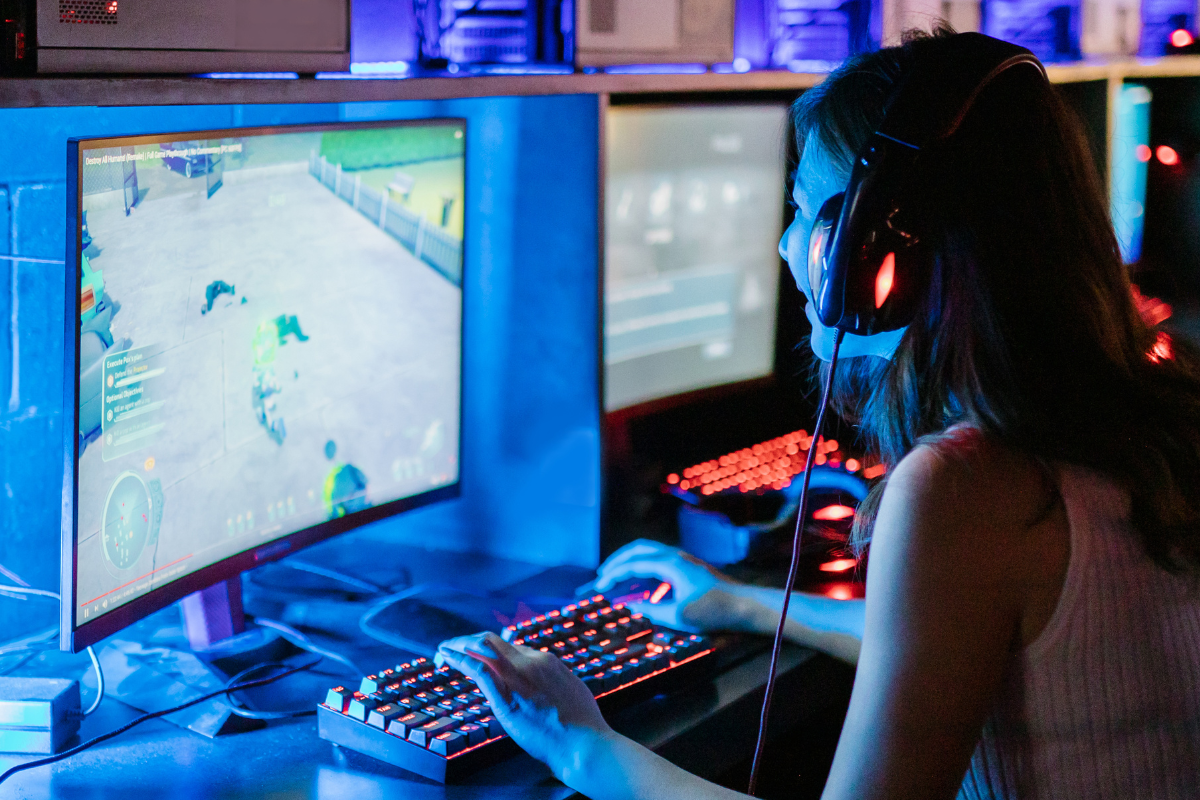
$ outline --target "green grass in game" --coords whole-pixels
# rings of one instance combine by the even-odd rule
[[[361,177],[362,185],[378,190],[390,192],[389,202],[401,204],[418,215],[423,214],[431,224],[441,225],[444,204],[449,203],[449,215],[443,230],[461,239],[463,235],[464,203],[463,197],[464,159],[460,157],[360,171],[352,173]],[[402,173],[412,180],[412,190],[406,197],[388,186],[396,183],[397,173]]]
[[[327,132],[323,134],[320,152],[331,164],[341,164],[343,170],[353,171],[394,166],[419,162],[461,157],[465,154],[465,141],[462,128],[455,126],[384,128],[367,130]]]

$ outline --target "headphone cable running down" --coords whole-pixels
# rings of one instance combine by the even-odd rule
[[[839,328],[833,346],[828,376],[823,390],[814,432],[808,452],[800,497],[800,503],[793,540],[790,566],[785,587],[781,615],[774,637],[768,675],[747,794],[755,796],[760,766],[765,747],[766,731],[777,676],[778,664],[793,586],[797,576],[803,525],[807,513],[809,485],[826,412],[828,408],[840,348],[845,332]]]

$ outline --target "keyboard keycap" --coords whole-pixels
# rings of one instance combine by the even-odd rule
[[[427,746],[432,738],[443,732],[451,730],[459,724],[457,720],[445,718],[431,720],[410,730],[408,736],[408,741],[423,747]]]
[[[368,711],[372,710],[382,703],[380,699],[374,696],[369,697],[365,696],[360,693],[355,693],[348,706],[346,714],[355,719],[365,722]]]
[[[407,709],[401,706],[386,704],[373,709],[368,715],[367,724],[381,729],[386,730],[391,721],[409,713]]]
[[[328,691],[324,704],[336,710],[340,713],[346,713],[349,704],[355,693],[354,691],[343,686],[337,686]]]
[[[407,739],[410,732],[429,721],[432,718],[420,712],[411,712],[389,722],[387,729],[388,733]]]
[[[467,746],[467,737],[455,731],[448,731],[437,735],[432,738],[429,743],[429,750],[444,756],[448,756],[456,754]]]
[[[488,738],[494,738],[505,734],[502,726],[494,716],[489,715],[475,719],[475,723],[485,729],[488,733]]]
[[[472,723],[468,723],[458,727],[458,732],[467,738],[468,742],[468,746],[474,746],[487,740],[488,734],[486,730],[478,724]]]
[[[609,678],[608,682],[609,688],[615,688],[628,682],[630,678],[626,673],[624,668],[620,663],[607,668]]]
[[[467,709],[463,709],[454,711],[449,716],[461,723],[466,723],[473,722],[479,715],[471,712]]]

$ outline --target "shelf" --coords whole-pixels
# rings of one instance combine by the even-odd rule
[[[798,91],[815,85],[826,77],[821,73],[793,73],[785,71],[756,71],[747,73],[657,74],[591,74],[445,77],[388,79],[224,79],[126,76],[118,77],[37,77],[0,79],[0,107],[197,105],[212,104],[323,103],[481,97],[580,94],[656,94],[749,91]],[[1155,59],[1100,59],[1068,64],[1052,64],[1047,67],[1051,80],[1059,84],[1158,77],[1200,76],[1200,56],[1174,56]]]
[[[801,90],[821,82],[824,74],[800,74],[783,71],[764,71],[741,74],[648,74],[626,75],[593,74],[447,77],[390,79],[219,79],[180,77],[37,77],[0,79],[0,107],[79,106],[126,106],[297,103],[336,103],[362,101],[420,100],[479,97],[617,93],[694,93],[740,91]]]

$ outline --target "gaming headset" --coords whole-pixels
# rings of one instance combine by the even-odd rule
[[[999,75],[1020,64],[1030,65],[1046,81],[1045,69],[1029,50],[976,33],[965,33],[915,46],[912,65],[886,103],[884,120],[855,160],[847,189],[826,201],[815,220],[808,246],[808,274],[813,306],[820,323],[837,331],[813,436],[816,441],[822,429],[842,340],[847,333],[865,336],[901,329],[912,321],[929,282],[931,255],[916,218],[906,204],[924,165],[922,158],[927,149],[953,136],[981,91]],[[809,448],[793,540],[792,558],[773,646],[748,791],[755,795],[786,618],[798,567],[801,539],[816,448]]]
[[[817,317],[824,326],[863,336],[900,329],[911,321],[929,280],[930,254],[919,232],[919,224],[906,207],[906,193],[918,177],[926,148],[952,137],[981,91],[1006,70],[1028,64],[1045,79],[1044,67],[1029,50],[977,33],[962,33],[937,41],[935,47],[916,46],[914,62],[886,104],[884,121],[855,160],[847,189],[829,199],[822,207],[811,231],[808,250],[808,275]]]

